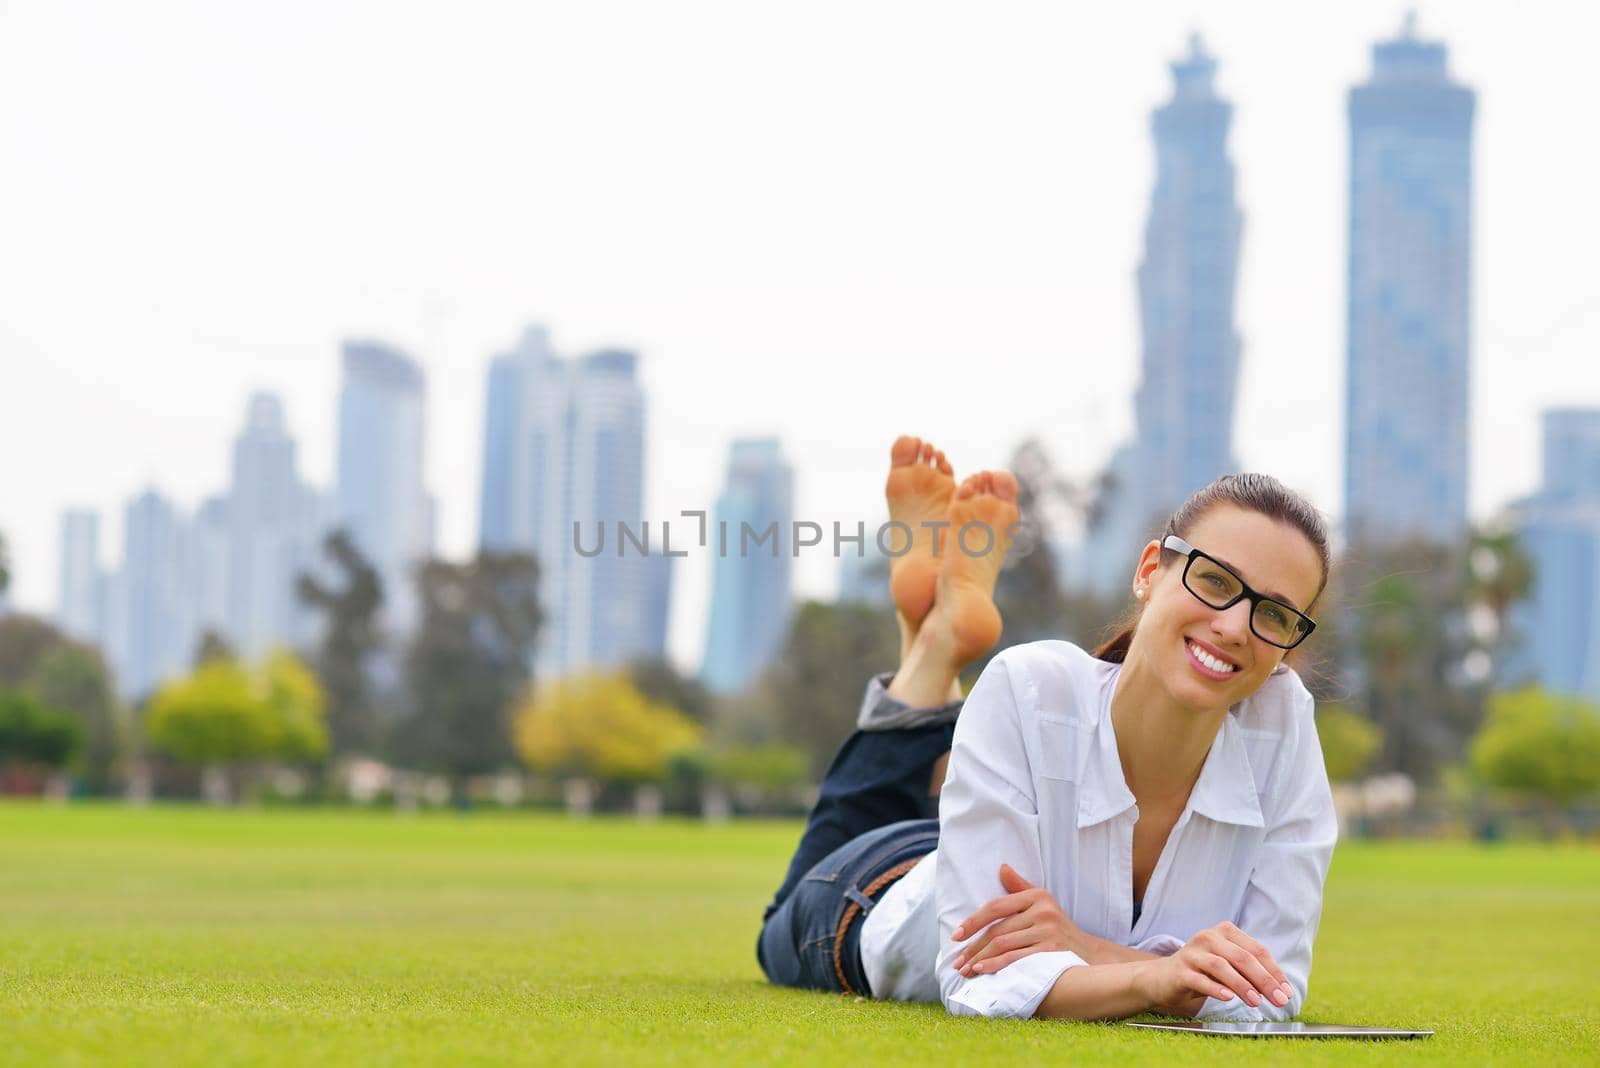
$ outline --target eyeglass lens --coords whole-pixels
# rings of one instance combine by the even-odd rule
[[[1196,555],[1192,560],[1186,572],[1185,585],[1201,600],[1211,606],[1219,608],[1229,604],[1243,593],[1242,582],[1229,571],[1208,558]],[[1263,598],[1254,605],[1252,616],[1252,624],[1257,633],[1268,641],[1291,645],[1300,634],[1300,614],[1275,601]]]

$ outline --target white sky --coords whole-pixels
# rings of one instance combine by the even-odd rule
[[[58,512],[69,505],[101,509],[114,557],[123,501],[152,481],[188,507],[226,484],[229,449],[252,388],[280,391],[310,480],[331,482],[339,340],[350,333],[385,337],[421,355],[430,379],[428,480],[440,497],[443,550],[462,555],[475,543],[485,363],[536,319],[566,353],[613,342],[639,348],[649,399],[648,513],[658,519],[714,501],[731,436],[778,433],[798,470],[798,518],[877,523],[888,442],[904,430],[941,442],[962,471],[1003,463],[1022,435],[1040,434],[1071,473],[1092,472],[1130,427],[1138,348],[1134,279],[1153,167],[1147,116],[1169,93],[1168,63],[1198,28],[1220,60],[1219,88],[1237,105],[1232,142],[1245,221],[1238,317],[1245,344],[1236,442],[1244,464],[1276,473],[1336,512],[1341,492],[1347,86],[1367,76],[1371,41],[1394,34],[1400,3],[864,3],[231,3],[0,3],[0,526],[11,543],[19,607],[54,609]],[[1599,9],[1589,4],[1452,2],[1420,7],[1421,34],[1448,42],[1453,72],[1478,90],[1473,509],[1480,516],[1537,482],[1537,411],[1550,403],[1600,404],[1600,144],[1593,135]],[[710,561],[696,554],[676,572],[673,652],[687,667],[698,662]],[[832,590],[835,561],[815,552],[797,570],[802,593]],[[1272,444],[1284,419],[1301,428],[1302,450],[1283,456]]]

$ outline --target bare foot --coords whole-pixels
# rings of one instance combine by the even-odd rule
[[[1011,540],[1010,532],[1018,517],[1016,480],[1007,472],[982,472],[965,479],[947,511],[949,546],[941,555],[934,604],[919,629],[887,691],[888,695],[914,708],[935,707],[961,698],[957,678],[961,669],[995,645],[1001,634],[1001,617],[993,601],[994,586]]]
[[[890,590],[902,620],[903,639],[908,643],[933,605],[940,564],[949,551],[952,528],[923,527],[924,522],[944,522],[955,490],[953,471],[943,453],[915,436],[901,435],[891,448],[891,467],[885,490],[891,520],[905,525],[911,531],[911,547],[905,554],[890,559]],[[897,550],[905,544],[903,532],[898,531],[891,536],[890,546]]]
[[[953,655],[959,669],[993,647],[1001,635],[1001,616],[993,601],[993,590],[1010,543],[1014,524],[1019,520],[1017,483],[1010,473],[983,471],[964,479],[948,509],[950,548],[942,557],[935,597],[953,637]]]

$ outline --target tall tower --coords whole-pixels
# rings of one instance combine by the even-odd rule
[[[1349,91],[1350,153],[1345,524],[1351,541],[1385,541],[1417,536],[1450,541],[1465,531],[1468,502],[1468,435],[1473,91],[1450,78],[1445,45],[1418,39],[1410,15],[1397,38],[1374,45],[1372,76]]]
[[[378,571],[383,584],[384,620],[392,630],[407,631],[416,621],[418,606],[411,570],[432,551],[432,506],[424,487],[424,428],[425,380],[419,365],[397,349],[373,341],[349,341],[343,345],[343,382],[340,396],[335,521],[349,531],[356,545]]]
[[[717,503],[715,533],[707,540],[715,550],[708,635],[700,677],[709,688],[722,693],[738,692],[753,681],[778,650],[790,620],[792,557],[790,542],[793,516],[793,469],[782,457],[780,442],[773,438],[735,440],[730,448],[725,488]],[[772,536],[756,543],[775,524]],[[747,540],[744,534],[746,524],[752,533]]]
[[[1600,533],[1600,409],[1552,409],[1542,413],[1543,483],[1536,494],[1516,506],[1518,536],[1533,565],[1534,579],[1530,598],[1521,608],[1520,631],[1525,637],[1521,666],[1550,691],[1600,699]]]
[[[528,328],[516,348],[491,360],[486,398],[486,424],[479,539],[484,548],[526,550],[537,556],[540,569],[540,602],[546,617],[535,666],[540,674],[557,675],[580,669],[615,666],[634,659],[661,657],[665,651],[666,606],[670,591],[670,562],[657,542],[645,557],[631,543],[623,553],[617,543],[619,521],[638,534],[643,523],[646,397],[637,377],[638,354],[620,349],[601,350],[572,361],[556,356],[543,327]],[[605,549],[596,555],[579,554],[574,539],[574,524],[581,528],[583,544],[592,548],[604,527]]]
[[[103,636],[104,616],[103,597],[104,577],[100,561],[100,525],[98,513],[85,510],[68,510],[62,514],[60,528],[59,583],[57,621],[61,629],[74,638],[93,644],[99,643]]]
[[[1235,192],[1235,171],[1226,149],[1232,106],[1215,92],[1216,63],[1196,34],[1189,39],[1189,55],[1172,63],[1173,97],[1151,115],[1157,170],[1145,235],[1145,252],[1137,274],[1142,342],[1141,379],[1135,398],[1135,436],[1113,459],[1109,496],[1089,538],[1083,581],[1104,593],[1128,583],[1142,540],[1194,490],[1238,466],[1231,449],[1241,346],[1235,324],[1235,296],[1242,223]]]
[[[184,519],[172,502],[152,488],[128,503],[124,515],[124,550],[113,624],[117,632],[109,643],[120,690],[129,698],[143,698],[169,677],[187,670],[196,642],[187,556],[188,536]]]
[[[226,558],[225,633],[239,653],[257,658],[275,644],[293,645],[309,636],[310,618],[296,597],[297,573],[315,564],[319,521],[316,494],[302,483],[297,470],[295,442],[287,430],[282,402],[277,395],[260,391],[250,398],[245,427],[234,441],[231,485],[222,510]],[[197,519],[197,530],[209,528],[205,508]]]

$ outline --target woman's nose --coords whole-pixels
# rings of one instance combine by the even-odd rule
[[[1248,639],[1250,616],[1254,606],[1247,600],[1242,600],[1227,609],[1216,612],[1212,621],[1212,630],[1218,635],[1240,644]]]

